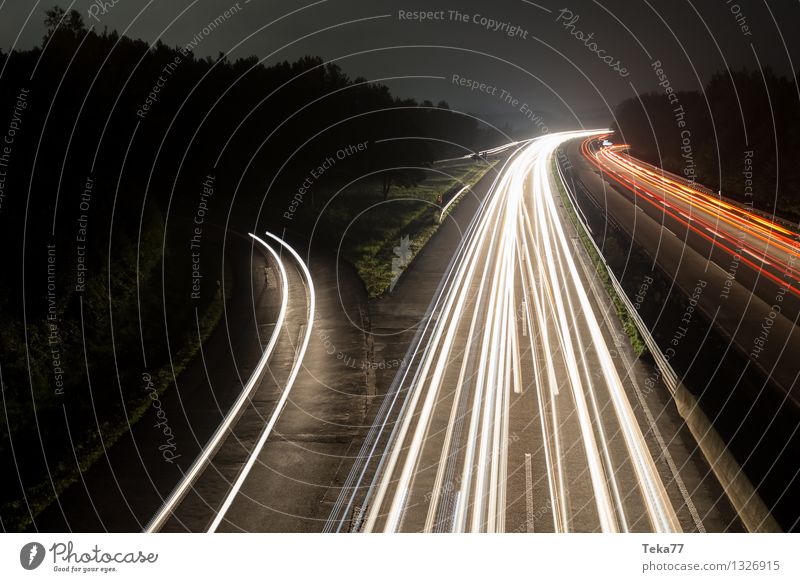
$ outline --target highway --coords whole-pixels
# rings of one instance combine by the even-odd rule
[[[795,355],[800,349],[797,237],[784,221],[775,221],[742,205],[733,204],[704,188],[635,159],[621,146],[602,147],[600,137],[567,142],[558,152],[561,170],[596,243],[602,246],[616,240],[618,278],[647,315],[647,323],[681,379],[687,385],[741,467],[731,469],[731,476],[746,475],[762,496],[766,508],[788,529],[796,527],[798,512],[792,500],[797,487],[798,418],[800,414],[800,366]],[[658,297],[643,287],[645,280],[652,286],[654,278],[660,289]],[[761,517],[749,523],[758,530]]]
[[[678,473],[673,471],[665,485],[663,467],[654,463],[653,452],[643,433],[658,433],[658,426],[642,427],[628,396],[639,388],[618,354],[597,295],[580,241],[565,229],[563,208],[552,180],[552,154],[562,142],[598,132],[572,132],[543,137],[518,147],[506,163],[468,229],[410,350],[408,365],[402,368],[362,448],[361,459],[380,459],[374,472],[355,464],[325,531],[341,531],[347,505],[355,510],[356,531],[412,531],[499,532],[506,531],[705,531]],[[655,452],[662,462],[668,451]]]

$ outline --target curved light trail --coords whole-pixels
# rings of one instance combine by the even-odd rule
[[[797,234],[778,223],[706,192],[701,186],[693,185],[621,152],[628,146],[618,145],[595,147],[595,136],[585,140],[581,146],[582,153],[593,165],[636,196],[638,201],[648,204],[674,219],[718,248],[771,281],[800,297],[800,241]]]
[[[268,422],[261,434],[248,459],[226,497],[207,531],[211,533],[215,532],[223,521],[228,510],[237,496],[268,439],[274,426],[286,403],[295,381],[302,367],[303,361],[311,336],[316,306],[316,297],[313,282],[308,268],[298,253],[289,245],[278,237],[266,231],[265,234],[289,252],[300,268],[306,281],[308,300],[307,321],[303,340],[280,398],[274,409]],[[254,239],[268,246],[263,240],[251,234]]]
[[[196,479],[205,468],[213,455],[226,437],[245,405],[249,402],[276,345],[286,315],[288,304],[288,278],[283,262],[273,248],[259,238],[251,234],[250,236],[263,245],[266,250],[270,253],[279,269],[281,282],[281,305],[272,335],[255,368],[240,394],[221,423],[206,444],[187,472],[144,529],[147,534],[159,531],[192,486]]]

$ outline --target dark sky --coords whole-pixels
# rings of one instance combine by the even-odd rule
[[[800,1],[771,2],[752,0],[630,0],[576,1],[477,0],[396,2],[389,0],[302,0],[298,1],[230,0],[115,0],[107,0],[104,14],[98,2],[83,0],[72,3],[88,23],[152,41],[159,38],[170,45],[184,45],[200,34],[195,53],[202,56],[231,52],[231,57],[255,54],[269,63],[311,54],[337,60],[347,74],[385,81],[397,95],[437,101],[444,98],[453,107],[517,126],[528,124],[521,105],[543,112],[550,129],[608,123],[608,108],[627,97],[659,87],[650,63],[659,59],[675,89],[699,89],[713,72],[726,68],[769,66],[784,75],[800,67],[800,40],[796,29],[800,19]],[[51,1],[0,0],[0,45],[6,52],[13,46],[25,50],[41,41],[44,11],[56,3]],[[443,11],[444,20],[420,22],[400,19],[400,11]],[[453,84],[453,74],[498,88],[493,95]],[[521,30],[515,37],[485,28],[480,21],[482,16]],[[602,51],[630,73],[624,77],[603,62],[593,50]],[[236,11],[213,30],[203,28],[234,6]],[[570,33],[593,34],[591,48]],[[564,8],[579,19],[566,29]],[[451,18],[450,9],[467,15],[467,23]],[[511,104],[501,99],[502,89],[519,101]]]

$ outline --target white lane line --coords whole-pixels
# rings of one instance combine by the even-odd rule
[[[530,453],[525,453],[525,467],[526,489],[526,528],[528,533],[534,533],[534,516],[532,482],[532,462]]]
[[[513,377],[513,390],[515,394],[522,394],[522,385],[523,385],[519,363],[520,361],[520,348],[516,329],[509,335],[511,346],[511,352],[513,356],[513,361],[517,364],[509,364]]]
[[[523,316],[522,321],[522,328],[523,326],[522,333],[523,337],[527,337],[528,333],[528,329],[527,318]],[[527,312],[527,302],[523,300],[522,305],[522,309]]]
[[[285,268],[278,254],[268,245],[260,239],[253,237],[263,245],[267,251],[271,254],[279,268],[281,281],[281,306],[272,335],[257,365],[239,396],[223,420],[184,476],[158,511],[145,528],[146,533],[156,532],[161,528],[188,491],[195,480],[205,467],[210,458],[216,451],[226,436],[234,421],[250,398],[273,351],[280,333],[286,313],[288,304],[288,282]]]
[[[308,312],[308,321],[306,325],[306,334],[280,399],[277,404],[269,421],[246,463],[208,530],[209,533],[215,532],[219,526],[250,472],[266,442],[287,400],[296,378],[302,366],[302,362],[310,340],[315,311],[315,291],[309,270],[297,252],[289,245],[273,234],[266,232],[265,234],[283,246],[293,257],[300,267],[306,280],[309,297]],[[267,246],[265,242],[251,233],[250,236]]]
[[[771,266],[773,264],[769,262],[761,255],[754,253],[746,248],[742,248],[743,251],[763,263]]]

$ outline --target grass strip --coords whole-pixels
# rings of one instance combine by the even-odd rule
[[[611,281],[607,266],[597,250],[583,226],[580,222],[572,202],[558,173],[556,156],[553,156],[551,169],[552,177],[557,186],[562,203],[575,227],[579,237],[593,264],[599,278],[612,301],[619,319],[624,329],[636,356],[640,358],[647,350],[646,345],[641,337],[634,321]]]

